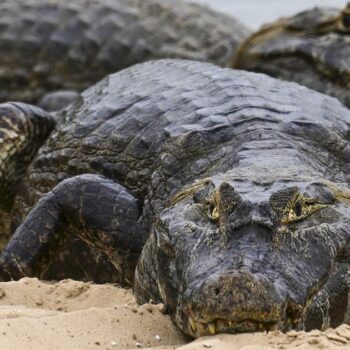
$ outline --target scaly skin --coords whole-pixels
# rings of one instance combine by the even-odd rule
[[[50,134],[54,127],[55,123],[51,116],[39,108],[21,103],[8,103],[0,104],[0,233],[0,249],[7,243],[10,233],[10,228],[11,218],[10,214],[13,204],[15,196],[18,190],[19,184],[27,168],[35,156],[39,148]]]
[[[249,33],[248,29],[237,20],[211,10],[203,6],[188,3],[181,0],[91,0],[54,1],[40,0],[1,0],[0,5],[0,101],[16,100],[34,103],[46,92],[61,89],[84,90],[107,75],[136,63],[158,58],[174,57],[201,60],[227,66],[237,46]]]
[[[245,41],[241,46],[232,64],[233,67],[248,70],[265,73],[278,78],[297,82],[316,90],[336,97],[349,107],[350,99],[350,5],[343,10],[328,8],[315,8],[298,14],[289,18],[283,18],[271,24],[264,26]]]
[[[63,242],[77,236],[106,256],[121,274],[121,280],[132,284],[139,303],[151,300],[164,302],[177,327],[194,337],[217,332],[253,331],[278,328],[282,330],[334,326],[349,319],[349,286],[350,192],[348,188],[350,153],[349,136],[350,112],[337,100],[292,83],[283,82],[260,74],[224,69],[203,63],[177,60],[163,60],[137,65],[108,77],[83,93],[81,102],[62,114],[64,122],[40,151],[29,172],[26,196],[19,197],[15,210],[22,213],[33,205],[38,197],[43,197],[16,232],[0,257],[2,279],[30,276],[43,277],[54,256],[66,256],[69,250]],[[96,265],[93,258],[85,259],[79,262],[85,271]],[[65,261],[72,269],[82,250],[74,248],[72,262]],[[135,273],[136,257],[142,250]]]

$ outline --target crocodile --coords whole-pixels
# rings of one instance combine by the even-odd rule
[[[81,0],[59,1],[49,0],[1,0],[0,5],[0,101],[18,100],[24,102],[36,103],[45,93],[55,90],[69,90],[82,91],[99,81],[106,75],[137,63],[152,59],[169,57],[193,59],[211,62],[221,65],[227,65],[236,47],[251,31],[238,20],[211,10],[204,6],[193,4],[180,0]]]
[[[79,237],[82,243],[69,251],[77,257],[88,246],[100,252],[114,267],[121,280],[133,287],[138,303],[162,302],[176,325],[185,333],[193,337],[216,333],[323,328],[350,321],[349,303],[350,269],[350,192],[349,188],[350,150],[349,139],[350,111],[336,99],[291,82],[286,82],[261,74],[218,67],[211,64],[185,60],[159,60],[136,65],[109,76],[82,93],[80,102],[62,111],[62,124],[54,131],[33,162],[14,206],[16,212],[23,213],[32,208],[0,254],[0,276],[2,280],[18,279],[26,275],[43,278],[56,256],[68,256],[70,237]],[[87,269],[97,262],[86,254],[79,263]]]
[[[343,103],[349,107],[350,101],[350,3],[342,10],[335,8],[316,8],[310,9],[288,18],[283,18],[271,24],[266,25],[247,39],[240,47],[230,66],[242,69],[265,73],[278,78],[297,82],[311,88],[338,98]]]

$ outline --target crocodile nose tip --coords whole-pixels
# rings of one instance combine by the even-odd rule
[[[233,298],[233,301],[239,302],[245,299],[251,298],[257,283],[252,274],[245,272],[239,272],[237,273],[232,273],[223,275],[214,280],[209,282],[206,286],[207,291],[214,296],[218,297],[227,297],[229,296]]]
[[[260,280],[250,272],[240,271],[224,274],[207,281],[192,295],[193,299],[193,311],[207,315],[213,315],[217,318],[229,319],[233,319],[270,320],[272,321],[276,319],[280,308],[280,301],[273,285],[264,280]]]
[[[253,213],[252,217],[251,222],[253,225],[257,225],[265,227],[269,229],[270,229],[273,227],[273,223],[271,219],[269,217],[258,215],[254,215]]]

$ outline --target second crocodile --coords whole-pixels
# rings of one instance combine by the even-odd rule
[[[268,74],[275,77],[300,83],[311,88],[336,97],[350,108],[350,4],[343,10],[332,8],[316,8],[302,12],[290,18],[283,18],[269,25],[264,26],[244,42],[240,48],[236,57],[233,62],[234,67]]]

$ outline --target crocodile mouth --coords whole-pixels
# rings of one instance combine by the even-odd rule
[[[240,333],[259,332],[280,331],[284,332],[293,329],[298,329],[303,322],[305,308],[301,305],[290,300],[285,302],[269,311],[263,310],[252,312],[243,312],[239,315],[235,312],[230,315],[224,316],[202,317],[197,313],[193,313],[189,307],[186,311],[182,313],[183,319],[184,332],[195,338],[202,336],[219,334],[220,333],[229,333],[233,334]]]
[[[219,334],[220,333],[229,333],[233,334],[238,333],[273,331],[280,329],[278,321],[261,322],[253,320],[237,320],[215,319],[210,322],[204,323],[206,322],[197,321],[189,315],[187,325],[187,333],[196,338],[202,336]]]

